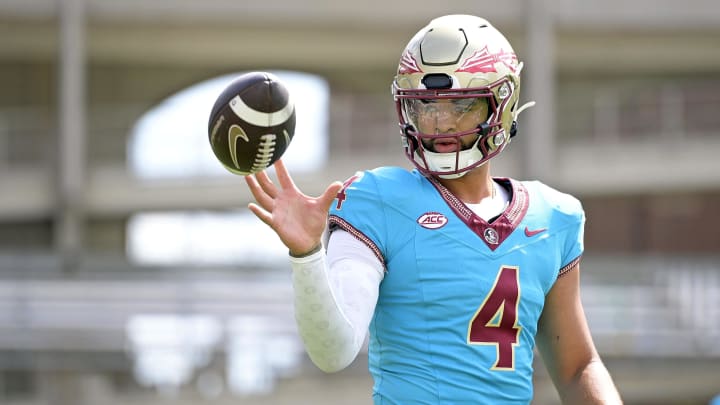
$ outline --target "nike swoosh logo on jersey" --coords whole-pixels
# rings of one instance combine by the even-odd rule
[[[524,232],[527,237],[532,237],[543,232],[547,230],[546,228],[541,228],[534,230],[530,230],[526,225]]]

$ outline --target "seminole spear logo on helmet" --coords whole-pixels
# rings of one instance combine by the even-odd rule
[[[517,71],[518,60],[516,54],[512,52],[507,52],[501,49],[496,54],[491,54],[488,50],[487,45],[483,49],[476,51],[464,61],[462,65],[456,70],[457,72],[478,73],[496,73],[497,71],[495,66],[497,63],[501,63],[516,74]]]
[[[474,52],[471,56],[464,60],[462,64],[455,72],[480,73],[497,73],[496,64],[501,63],[515,73],[518,73],[518,60],[515,52],[508,52],[502,49],[498,52],[493,54],[489,52],[487,45],[483,49]],[[403,54],[400,61],[398,69],[398,74],[424,73],[418,65],[416,61],[407,49]]]

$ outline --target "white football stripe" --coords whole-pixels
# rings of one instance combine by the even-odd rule
[[[231,108],[238,117],[251,124],[260,127],[272,127],[283,123],[289,119],[293,113],[294,109],[294,104],[292,99],[288,98],[288,103],[280,110],[270,113],[266,113],[258,111],[246,105],[240,96],[236,95],[229,103]]]

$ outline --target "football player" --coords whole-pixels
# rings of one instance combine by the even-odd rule
[[[491,176],[490,163],[516,135],[518,114],[527,106],[519,103],[522,65],[506,38],[485,19],[466,15],[448,15],[433,20],[412,38],[403,52],[392,87],[406,156],[416,168],[383,167],[358,173],[343,183],[332,183],[320,197],[308,197],[298,190],[281,161],[275,164],[278,186],[263,172],[245,179],[257,202],[248,206],[258,217],[274,229],[290,251],[298,328],[311,360],[328,373],[345,368],[356,358],[369,329],[369,366],[374,382],[374,404],[527,404],[533,399],[533,348],[538,348],[564,404],[620,404],[620,396],[592,341],[580,299],[579,265],[583,249],[584,212],[578,200],[538,182]],[[329,223],[329,239],[323,246],[322,237]]]

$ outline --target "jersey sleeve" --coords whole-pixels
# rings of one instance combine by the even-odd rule
[[[565,244],[563,264],[559,271],[559,277],[565,274],[578,264],[584,251],[584,232],[585,216],[583,211],[580,211],[578,215],[578,221],[576,225],[569,228]]]
[[[585,214],[580,201],[571,195],[558,193],[561,194],[560,201],[560,209],[562,214],[565,218],[565,236],[562,255],[562,264],[558,274],[559,277],[565,274],[577,265],[584,252],[584,236]]]
[[[416,225],[416,219],[408,208],[427,198],[427,193],[437,193],[434,189],[429,188],[418,173],[409,171],[403,168],[387,166],[357,173],[345,182],[329,212],[330,231],[340,228],[346,231],[370,248],[383,265],[387,265],[405,246],[413,238],[413,230]]]
[[[558,239],[555,243],[554,249],[557,249],[558,271],[557,277],[564,275],[578,264],[584,252],[584,236],[585,214],[581,202],[574,196],[556,190],[540,182],[535,181],[526,183],[541,196],[538,201],[540,214],[548,216],[549,226]]]
[[[329,212],[329,222],[330,232],[336,229],[341,229],[347,232],[370,248],[381,263],[385,263],[383,252],[386,250],[384,245],[386,230],[385,216],[380,193],[376,182],[372,173],[366,171],[357,173],[344,182],[343,187],[338,194]]]

